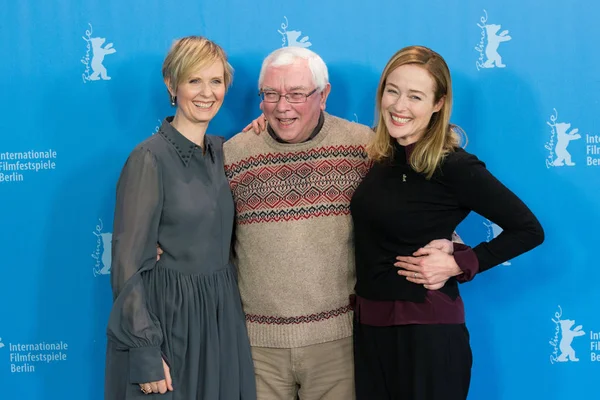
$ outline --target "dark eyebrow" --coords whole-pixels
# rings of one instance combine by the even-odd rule
[[[412,89],[410,89],[409,92],[416,93],[420,94],[424,96],[428,96],[425,93],[418,90]]]
[[[409,92],[416,93],[418,93],[424,96],[426,96],[427,95],[423,92],[415,89],[409,89]],[[386,83],[386,86],[392,86],[396,89],[399,90],[398,86],[392,83]]]

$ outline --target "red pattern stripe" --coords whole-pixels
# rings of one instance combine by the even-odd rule
[[[371,166],[362,146],[329,146],[302,152],[278,153],[270,153],[246,158],[237,163],[226,166],[226,171],[234,197],[236,206],[237,222],[241,224],[287,221],[334,215],[347,215],[349,211],[349,202],[354,191]]]
[[[253,323],[275,325],[287,325],[317,322],[340,316],[352,311],[351,305],[347,305],[337,309],[308,315],[304,316],[286,317],[265,316],[249,314],[246,315],[246,321]]]

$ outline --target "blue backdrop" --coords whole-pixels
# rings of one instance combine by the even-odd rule
[[[2,131],[0,145],[0,243],[2,250],[0,289],[0,371],[1,399],[102,399],[106,319],[111,305],[109,277],[115,183],[128,153],[139,142],[156,131],[161,119],[173,113],[159,72],[164,57],[174,38],[194,34],[205,35],[224,47],[235,69],[234,83],[209,132],[231,137],[258,114],[257,78],[262,59],[278,46],[306,46],[323,56],[330,69],[332,89],[328,104],[329,113],[370,125],[374,114],[374,95],[380,72],[391,55],[405,45],[422,44],[440,52],[449,63],[454,81],[454,122],[462,126],[469,136],[468,150],[478,155],[501,180],[522,197],[540,219],[548,235],[544,245],[462,286],[475,356],[471,399],[493,400],[598,398],[600,369],[600,274],[596,247],[599,243],[600,121],[597,117],[600,86],[597,69],[600,6],[588,0],[556,1],[517,0],[493,1],[432,0],[425,2],[398,0],[346,1],[307,0],[294,2],[269,0],[171,1],[99,0],[46,2],[24,0],[4,2],[0,16],[0,103]],[[473,214],[458,229],[466,243],[473,245],[498,235],[499,227]]]

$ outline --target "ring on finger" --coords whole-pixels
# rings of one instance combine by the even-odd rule
[[[417,278],[417,274],[416,271],[414,274],[414,278]]]

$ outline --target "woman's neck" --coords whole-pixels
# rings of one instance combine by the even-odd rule
[[[201,147],[204,148],[204,138],[206,131],[208,127],[208,122],[204,123],[193,123],[185,118],[180,118],[177,113],[171,123],[171,125],[185,137],[192,142]]]

